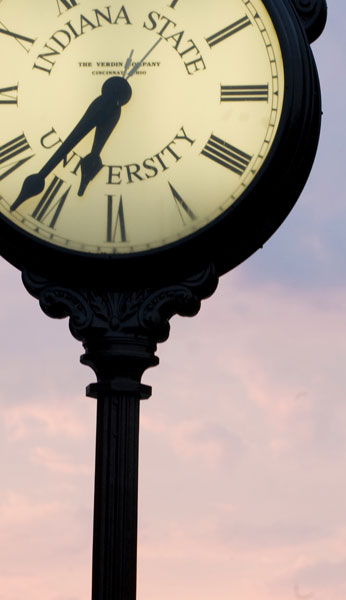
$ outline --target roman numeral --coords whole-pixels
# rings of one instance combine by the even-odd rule
[[[18,101],[18,84],[17,86],[13,86],[4,88],[0,88],[0,104],[14,104],[16,105]]]
[[[269,88],[268,84],[266,85],[256,85],[234,86],[221,86],[221,102],[225,102],[252,101],[263,101],[268,102],[269,94]]]
[[[246,16],[228,26],[216,33],[205,39],[211,48],[212,47],[228,38],[243,29],[252,24],[251,23],[250,19]]]
[[[0,22],[1,27],[0,28],[0,34],[3,34],[14,38],[21,46],[27,52],[29,52],[32,46],[35,42],[36,40],[26,36],[11,31],[7,29],[7,28],[4,24]]]
[[[121,242],[127,242],[126,235],[125,221],[124,214],[123,201],[121,195],[116,216],[114,213],[114,203],[113,196],[109,195],[107,198],[107,223],[106,238],[107,242],[113,243],[119,240],[119,237]]]
[[[169,6],[171,8],[175,8],[175,7],[178,3],[179,0],[173,0]]]
[[[67,197],[70,191],[71,186],[63,192],[62,196],[59,196],[62,186],[66,185],[64,181],[55,176],[33,212],[31,216],[41,223],[46,223],[48,220],[48,227],[53,228],[58,220]]]
[[[79,5],[80,4],[76,1],[78,0],[56,0],[59,12],[59,16],[63,14],[63,12],[66,12],[66,10],[69,10],[74,7]]]
[[[16,170],[33,157],[33,155],[28,156],[24,157],[19,160],[12,160],[19,155],[30,149],[30,146],[25,137],[23,133],[22,135],[15,138],[9,142],[1,146],[0,147],[0,182]]]
[[[203,155],[234,172],[239,175],[243,174],[251,161],[252,157],[244,152],[231,145],[225,141],[213,135],[211,135],[210,139],[201,153]]]
[[[196,218],[195,214],[193,212],[171,184],[168,182],[174,199],[181,218],[184,225],[186,224],[186,216],[188,216],[190,220],[195,220]]]

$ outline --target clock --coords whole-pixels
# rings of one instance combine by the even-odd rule
[[[52,278],[116,287],[156,283],[190,275],[212,262],[220,275],[241,262],[261,246],[279,226],[296,201],[309,174],[317,146],[321,112],[318,80],[309,44],[290,0],[216,0],[200,3],[183,0],[140,0],[107,3],[101,0],[2,0],[0,7],[0,222],[1,253],[16,266]]]

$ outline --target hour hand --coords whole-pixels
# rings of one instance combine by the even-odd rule
[[[25,179],[19,196],[11,206],[12,212],[28,199],[43,191],[45,184],[45,179],[66,156],[92,129],[96,128],[94,144],[91,152],[93,159],[86,158],[82,172],[82,181],[80,191],[81,195],[88,184],[100,170],[100,160],[99,155],[104,145],[115,126],[120,116],[121,106],[127,103],[131,97],[132,92],[131,87],[125,79],[120,77],[110,77],[103,85],[101,95],[92,102],[79,122],[62,144],[37,174],[31,175]]]
[[[91,152],[88,155],[81,159],[81,182],[78,195],[82,196],[87,186],[95,177],[102,168],[103,166],[100,156],[101,152],[114,129],[120,117],[120,110],[118,106],[117,110],[104,111],[98,121],[95,131],[95,135]]]
[[[29,175],[24,181],[20,194],[11,206],[11,211],[15,210],[25,201],[43,191],[45,184],[45,179],[51,172],[82,139],[96,126],[96,122],[103,107],[103,98],[101,96],[94,100],[91,104],[79,122],[73,130],[53,155],[42,168],[39,173]]]

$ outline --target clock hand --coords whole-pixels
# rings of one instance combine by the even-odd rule
[[[12,212],[28,199],[43,191],[45,184],[45,179],[49,174],[63,159],[92,129],[96,127],[95,137],[96,147],[81,161],[82,177],[78,195],[83,195],[88,184],[102,168],[100,153],[96,149],[100,142],[96,142],[97,138],[104,140],[101,149],[112,132],[120,116],[120,106],[128,102],[132,93],[130,85],[126,81],[138,70],[145,60],[161,41],[161,36],[137,63],[131,69],[126,78],[114,77],[107,79],[103,87],[101,95],[92,102],[82,118],[74,129],[44,166],[39,173],[28,176],[24,182],[19,196],[11,206]],[[125,64],[124,76],[126,74],[131,63],[133,52],[132,50]],[[118,82],[121,92],[118,98],[115,93],[113,82]],[[127,83],[127,89],[123,83]]]
[[[99,124],[96,128],[94,143],[91,153],[84,157],[81,161],[81,168],[82,174],[80,187],[78,192],[78,196],[82,196],[87,186],[90,182],[97,174],[101,170],[103,165],[101,160],[100,153],[106,141],[112,132],[118,119],[114,123],[112,117],[100,125]],[[151,48],[146,53],[141,60],[136,63],[126,77],[128,70],[131,65],[134,50],[131,50],[130,54],[125,63],[123,75],[124,78],[129,79],[138,69],[142,64],[147,56],[153,51],[163,38],[159,38]]]
[[[30,175],[25,179],[20,193],[16,200],[11,206],[11,211],[15,210],[25,201],[43,191],[45,184],[45,179],[49,174],[61,161],[95,126],[95,120],[98,110],[103,104],[102,95],[95,100],[90,105],[80,121],[58,149],[42,168],[38,173]]]
[[[98,124],[96,127],[94,140],[91,152],[82,159],[80,164],[81,168],[81,182],[78,195],[82,196],[87,186],[102,168],[103,164],[100,155],[103,148],[119,119],[120,113],[120,109],[114,112],[111,116],[106,116],[104,121]]]
[[[58,149],[37,174],[30,175],[25,179],[19,196],[11,206],[11,211],[15,210],[25,201],[43,191],[45,184],[45,179],[51,172],[66,156],[92,129],[96,127],[94,144],[95,148],[95,156],[99,148],[100,152],[109,137],[120,117],[121,111],[120,107],[128,102],[132,94],[131,88],[129,84],[124,78],[118,77],[110,77],[103,85],[101,95],[92,102],[79,122]],[[95,171],[96,167],[90,163],[89,167],[94,174],[89,181],[96,175]],[[84,177],[87,172],[87,160],[84,165]]]
[[[130,54],[126,61],[123,74],[124,79],[126,75],[128,70],[131,65],[132,61],[132,58],[134,50],[131,50]]]
[[[120,105],[125,103],[129,100],[132,93],[130,86],[125,80],[118,77],[114,77],[107,80],[103,86],[102,93],[105,97],[109,97],[111,101],[104,112],[100,113],[100,118],[96,124],[94,140],[91,152],[82,159],[80,164],[81,168],[81,182],[78,195],[82,196],[87,186],[94,178],[103,167],[102,161],[100,155],[103,148],[114,129],[120,117]],[[117,102],[116,109],[114,109],[114,101],[115,97]],[[127,90],[125,95],[122,99],[123,89]]]
[[[143,57],[141,60],[136,63],[135,64],[128,74],[126,78],[127,80],[133,75],[134,75],[143,63],[144,61],[149,55],[157,46],[162,40],[164,38],[160,37],[159,38],[155,43],[147,52]]]

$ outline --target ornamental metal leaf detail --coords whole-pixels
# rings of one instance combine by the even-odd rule
[[[206,298],[215,291],[218,281],[214,267],[210,266],[203,271],[184,281],[159,288],[151,288],[121,292],[93,290],[85,288],[74,289],[51,282],[24,270],[22,276],[24,285],[31,295],[37,298],[43,311],[52,318],[70,317],[70,329],[73,336],[84,342],[90,334],[99,336],[136,335],[150,337],[157,342],[165,341],[168,337],[170,328],[169,321],[172,315],[193,316],[199,311],[202,299]]]
[[[146,297],[145,291],[124,293],[116,292],[103,293],[102,295],[91,292],[87,292],[88,302],[95,316],[106,324],[114,331],[118,330],[122,324],[130,322],[137,314],[139,309]]]

